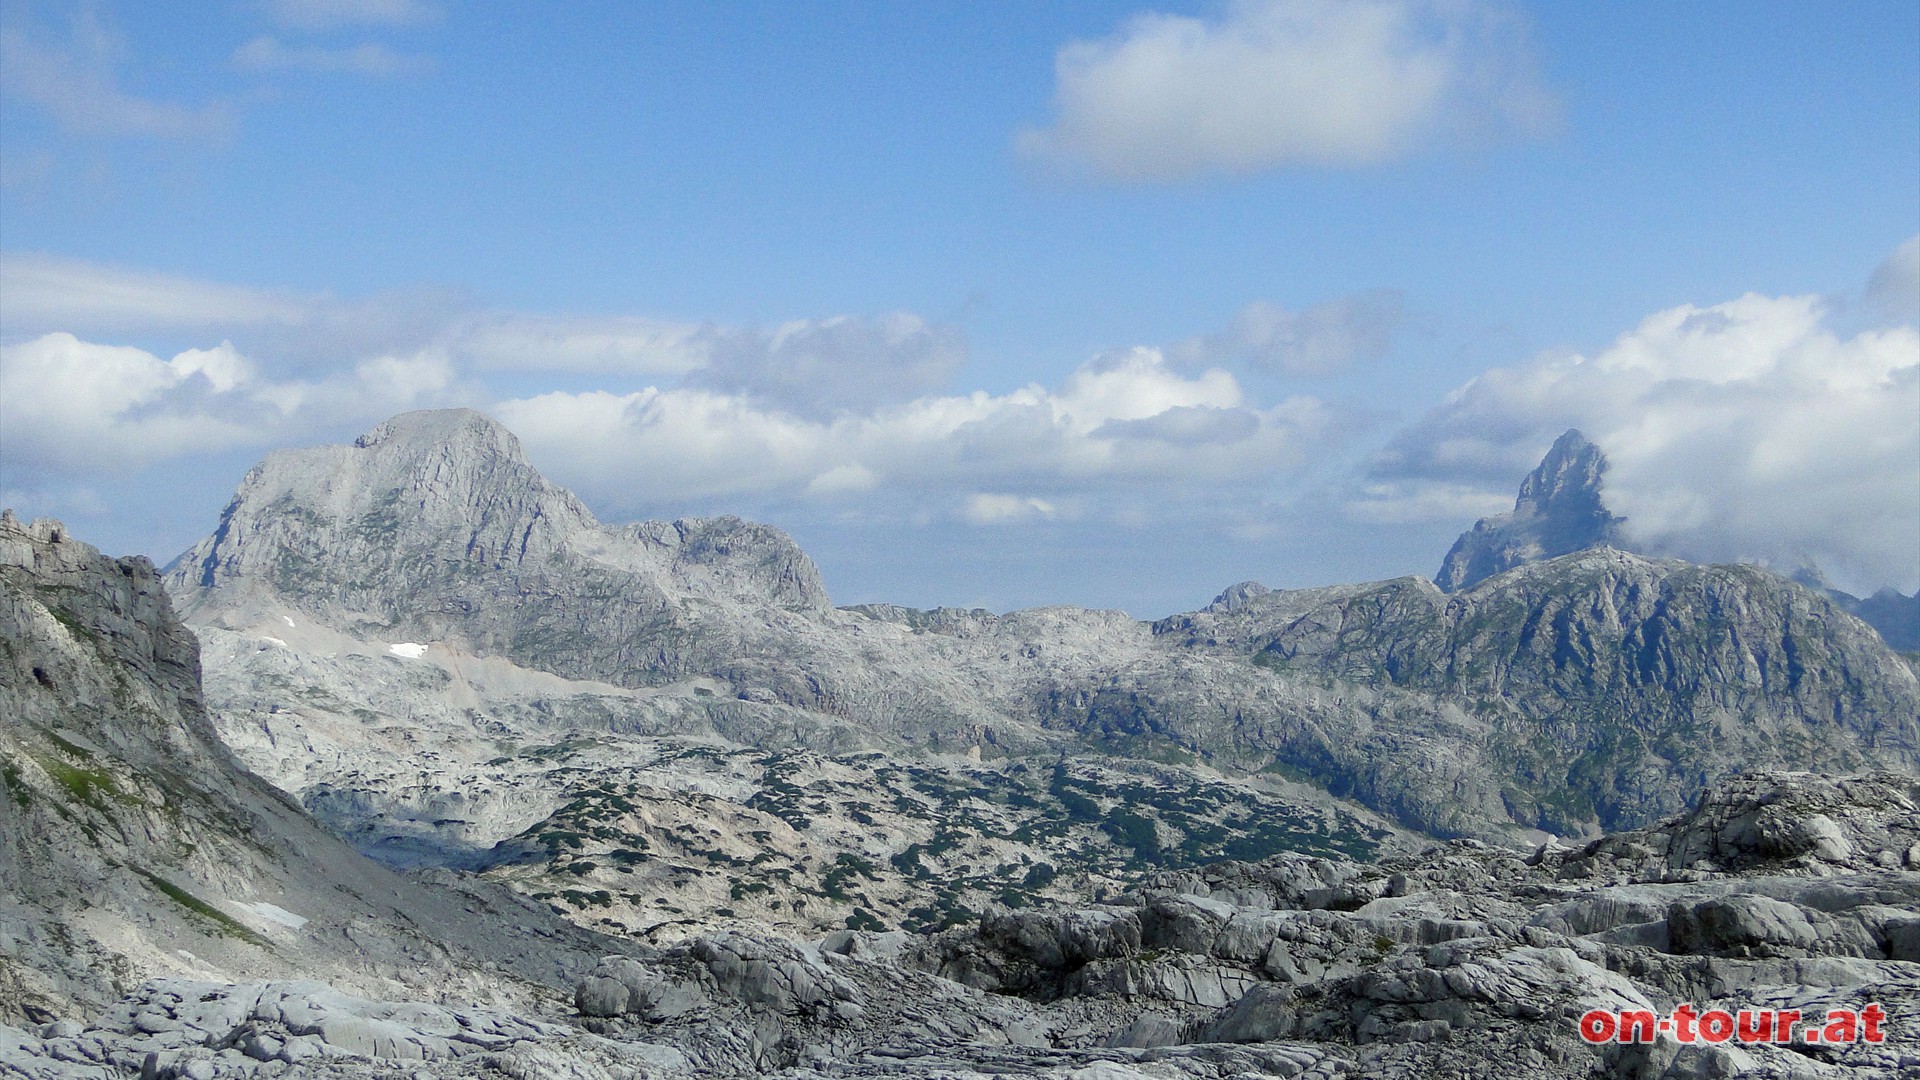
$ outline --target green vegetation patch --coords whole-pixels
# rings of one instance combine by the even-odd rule
[[[195,896],[186,890],[149,871],[135,867],[134,870],[170,899],[183,908],[214,923],[221,935],[235,937],[263,948],[271,948],[270,942],[221,910]]]
[[[31,793],[16,762],[9,757],[0,766],[0,782],[4,782],[10,797],[22,810],[30,809],[32,801]]]
[[[87,768],[52,759],[41,759],[39,763],[72,802],[82,804],[104,812],[108,809],[107,800],[125,801],[107,773],[101,770]]]

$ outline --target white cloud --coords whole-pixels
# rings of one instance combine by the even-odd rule
[[[53,333],[0,348],[0,425],[9,466],[36,477],[126,470],[184,454],[279,442],[349,418],[380,418],[402,409],[441,403],[455,387],[455,373],[443,355],[376,356],[328,379],[315,382],[271,379],[228,342],[210,349],[188,349],[166,360],[139,348],[86,342],[68,333]]]
[[[1353,520],[1369,524],[1392,525],[1438,521],[1471,521],[1510,510],[1513,502],[1513,493],[1493,491],[1473,485],[1431,481],[1364,484],[1358,495],[1344,506],[1345,515]]]
[[[1262,300],[1243,307],[1227,330],[1182,341],[1168,351],[1186,363],[1196,365],[1239,363],[1259,370],[1298,375],[1329,374],[1354,364],[1381,360],[1389,351],[1396,333],[1407,321],[1403,294],[1395,290],[1377,289],[1319,303],[1294,314]]]
[[[179,276],[107,266],[82,260],[31,254],[0,254],[0,324],[13,333],[20,328],[83,327],[90,329],[144,330],[269,323],[296,324],[309,320],[320,299],[269,290],[220,284]]]
[[[1911,326],[1872,329],[1842,338],[1829,326],[1827,306],[1818,298],[1748,296],[1709,307],[1681,306],[1654,314],[1594,356],[1548,356],[1524,366],[1486,371],[1396,440],[1376,472],[1403,497],[1445,507],[1424,485],[1471,486],[1508,495],[1558,432],[1577,426],[1609,455],[1606,498],[1640,543],[1697,560],[1761,559],[1786,565],[1809,556],[1844,578],[1911,589],[1920,583],[1920,332]],[[1360,514],[1390,512],[1379,498],[1357,501]]]
[[[820,474],[807,483],[805,490],[808,495],[830,497],[862,493],[873,489],[880,483],[880,475],[858,462],[837,465]]]
[[[270,17],[279,24],[292,29],[309,30],[324,30],[357,25],[411,25],[437,20],[442,15],[439,6],[422,0],[267,0],[265,6]]]
[[[1390,160],[1442,140],[1499,132],[1542,130],[1554,112],[1552,103],[1533,75],[1530,50],[1516,18],[1477,0],[1236,0],[1217,21],[1158,14],[1138,15],[1117,35],[1100,41],[1070,43],[1056,54],[1055,120],[1051,128],[1022,132],[1019,148],[1038,159],[1118,181],[1172,181],[1214,173],[1239,174],[1288,165],[1355,166]]]
[[[1207,484],[1258,486],[1301,466],[1310,452],[1342,434],[1344,417],[1314,398],[1294,398],[1265,411],[1249,407],[1231,374],[1215,370],[1188,377],[1172,369],[1157,350],[1138,349],[1089,363],[1051,390],[1035,385],[1005,394],[927,396],[862,412],[809,417],[765,405],[747,396],[691,387],[646,389],[632,394],[552,393],[497,403],[491,411],[524,440],[536,461],[564,482],[622,510],[701,499],[738,500],[868,493],[925,499],[947,493],[959,501],[967,521],[1025,516],[1062,511],[1066,500],[1102,491],[1117,500],[1152,500]]]
[[[223,137],[234,125],[231,105],[219,101],[193,106],[140,96],[121,87],[119,76],[128,52],[119,35],[88,5],[73,10],[65,41],[41,35],[22,18],[0,28],[0,86],[11,95],[40,107],[66,132],[85,136],[172,139],[205,139]]]
[[[247,375],[247,363],[228,346],[184,352],[167,362],[140,349],[85,343],[67,334],[52,334],[23,344],[0,348],[0,427],[5,429],[8,455],[64,470],[94,468],[123,462],[143,453],[166,457],[187,450],[225,447],[245,439],[245,428],[205,411],[168,412],[147,410],[166,399],[229,394]]]
[[[770,407],[816,416],[868,409],[942,389],[965,363],[967,350],[958,329],[907,313],[792,321],[767,329],[640,317],[475,310],[467,298],[447,290],[415,289],[352,299],[288,290],[235,286],[189,277],[36,254],[0,254],[0,333],[12,339],[58,331],[93,337],[124,337],[192,331],[234,339],[256,354],[295,357],[334,367],[355,357],[440,348],[457,365],[488,373],[545,372],[680,378],[718,392],[743,395]]]
[[[270,35],[253,39],[237,48],[233,56],[235,67],[254,72],[299,71],[318,73],[343,73],[380,77],[429,72],[436,66],[432,58],[423,55],[399,52],[381,43],[366,43],[337,47],[286,45]]]

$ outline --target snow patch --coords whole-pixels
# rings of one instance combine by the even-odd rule
[[[301,929],[309,920],[276,905],[265,902],[254,902],[254,903],[242,905],[253,914],[261,918],[295,930]]]
[[[267,635],[262,635],[261,641],[283,648],[288,648],[287,642],[279,638]]]
[[[428,648],[425,644],[404,642],[390,644],[388,647],[390,654],[402,657],[416,659],[424,655]]]
[[[295,627],[295,622],[290,617],[282,615],[282,618],[290,628]]]

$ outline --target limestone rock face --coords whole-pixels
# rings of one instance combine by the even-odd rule
[[[501,888],[473,882],[452,890],[421,885],[371,863],[316,825],[290,798],[242,769],[214,734],[201,697],[197,642],[179,621],[152,565],[142,558],[111,560],[45,519],[25,524],[0,514],[0,995],[0,1022],[75,1017],[98,1008],[150,975],[223,979],[295,969],[371,989],[487,987],[510,1001],[569,975],[577,950],[595,951],[594,938]]]
[[[1450,596],[1418,579],[1248,597],[1156,623],[1156,632],[1198,648],[1241,650],[1285,677],[1368,703],[1374,742],[1363,747],[1335,735],[1275,747],[1285,761],[1421,828],[1454,833],[1471,813],[1500,813],[1563,835],[1633,824],[1682,808],[1697,792],[1687,777],[1721,777],[1752,768],[1807,768],[1842,771],[1876,765],[1913,771],[1920,762],[1920,684],[1872,630],[1817,594],[1756,566],[1699,566],[1600,548],[1522,566]],[[1425,769],[1389,765],[1417,754],[1429,763]],[[1454,808],[1436,817],[1416,805]],[[1433,786],[1448,783],[1451,801]]]
[[[740,624],[792,612],[822,612],[829,604],[814,565],[782,533],[734,518],[700,519],[607,529],[571,494],[546,482],[525,460],[515,436],[469,409],[405,414],[376,428],[352,445],[276,452],[248,475],[213,535],[175,561],[169,580],[189,614],[215,604],[243,606],[262,595],[290,602],[340,628],[376,631],[395,641],[458,641],[473,650],[572,677],[592,676],[631,686],[656,685],[733,659]]]
[[[1602,501],[1602,483],[1607,465],[1604,453],[1576,430],[1569,430],[1557,439],[1538,467],[1523,480],[1512,513],[1481,519],[1454,543],[1434,581],[1447,592],[1463,590],[1486,578],[1521,565],[1599,546],[1623,546],[1621,530],[1624,521],[1606,509]]]
[[[1911,654],[1920,652],[1920,590],[1907,596],[1889,587],[1862,599],[1832,588],[1825,591],[1838,604],[1875,628],[1891,648]]]

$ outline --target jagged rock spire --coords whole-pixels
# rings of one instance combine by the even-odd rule
[[[1434,581],[1447,592],[1466,588],[1488,577],[1520,565],[1599,546],[1624,547],[1621,528],[1625,521],[1605,508],[1600,491],[1608,462],[1603,452],[1576,429],[1570,429],[1557,439],[1538,467],[1523,480],[1512,513],[1481,519],[1457,540],[1448,553]]]

